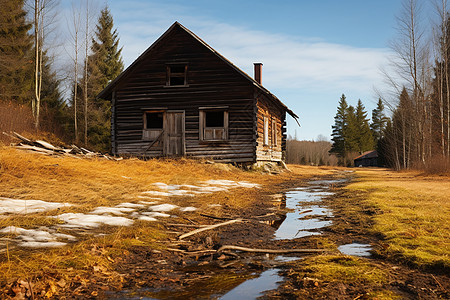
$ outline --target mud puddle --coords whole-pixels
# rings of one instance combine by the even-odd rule
[[[279,269],[276,267],[292,260],[300,259],[299,257],[287,256],[262,255],[257,257],[253,256],[251,260],[241,257],[233,264],[232,269],[227,270],[220,264],[216,266],[212,276],[204,280],[200,280],[195,284],[189,284],[180,290],[168,289],[163,290],[145,289],[132,294],[122,293],[115,295],[109,294],[110,298],[123,299],[255,299],[264,295],[265,291],[276,289],[284,278],[278,275]],[[332,211],[323,205],[322,200],[326,197],[333,195],[333,186],[343,184],[347,179],[335,179],[331,180],[317,180],[309,182],[307,186],[292,189],[282,194],[273,195],[274,205],[287,211],[286,215],[269,224],[276,229],[272,241],[277,242],[291,241],[295,239],[321,234],[321,229],[331,225],[333,216]],[[192,272],[192,266],[184,268],[184,272]],[[255,261],[261,265],[258,269],[253,268]],[[358,253],[363,252],[363,248],[361,248]]]

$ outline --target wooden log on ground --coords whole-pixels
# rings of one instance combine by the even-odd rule
[[[238,246],[230,245],[224,245],[217,250],[217,252],[220,252],[226,250],[234,250],[246,252],[263,253],[281,254],[298,253],[321,253],[329,251],[325,249],[264,249],[250,248]]]
[[[201,228],[197,229],[187,233],[180,235],[178,239],[180,240],[189,236],[197,234],[201,232],[209,230],[223,226],[232,224],[244,221],[241,219],[234,219],[236,220],[232,220],[217,224],[211,225]]]

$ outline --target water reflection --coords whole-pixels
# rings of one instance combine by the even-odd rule
[[[340,180],[323,180],[321,181],[313,181],[311,186],[307,187],[300,187],[292,190],[285,193],[286,200],[286,208],[293,210],[292,212],[288,212],[285,217],[276,224],[278,226],[275,235],[275,239],[291,239],[298,238],[320,234],[319,229],[331,225],[332,221],[328,220],[333,216],[331,210],[320,205],[323,198],[334,194],[327,189],[334,183],[336,183]]]
[[[347,244],[339,246],[338,249],[342,254],[350,255],[355,256],[366,257],[371,256],[371,252],[372,248],[370,244],[352,243],[351,244]]]

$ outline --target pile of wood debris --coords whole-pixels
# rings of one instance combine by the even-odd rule
[[[19,139],[20,142],[12,145],[18,149],[36,152],[41,154],[59,156],[68,156],[78,158],[101,158],[111,160],[120,160],[123,158],[117,158],[109,155],[91,151],[87,149],[73,145],[69,148],[57,147],[47,142],[40,140],[31,140],[13,131],[11,134],[4,132],[2,133],[13,138]]]

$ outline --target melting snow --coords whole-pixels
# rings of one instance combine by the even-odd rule
[[[142,204],[140,204],[125,202],[126,203],[122,203],[118,205],[116,205],[116,207],[120,208],[124,207],[122,208],[143,208],[146,206]]]
[[[198,183],[200,185],[169,185],[161,182],[153,183],[153,186],[161,190],[159,191],[146,191],[142,193],[144,194],[167,197],[172,196],[193,196],[197,194],[210,193],[223,191],[227,191],[231,188],[236,188],[240,187],[247,188],[259,188],[261,185],[243,181],[238,182],[230,180],[209,180]]]
[[[116,226],[129,226],[133,224],[133,220],[124,217],[110,216],[89,214],[77,213],[67,213],[54,217],[66,222],[65,227],[97,227],[103,224],[107,225]]]
[[[60,242],[56,239],[63,239],[72,241],[77,239],[74,236],[66,234],[56,233],[51,233],[47,231],[43,230],[31,229],[25,229],[18,227],[13,226],[9,226],[0,230],[0,233],[7,234],[19,234],[15,239],[21,240],[18,245],[24,247],[35,247],[33,248],[42,247],[60,247],[68,244],[64,242]]]
[[[170,217],[170,215],[168,214],[163,213],[159,212],[143,212],[142,214],[147,216],[154,217]]]
[[[157,217],[170,217],[170,214],[164,213],[177,209],[182,212],[190,212],[198,210],[194,206],[182,207],[172,204],[157,204],[159,201],[139,201],[139,203],[124,202],[113,207],[101,206],[96,208],[88,214],[80,213],[66,213],[51,217],[64,221],[64,224],[56,225],[50,229],[45,227],[38,229],[25,229],[13,226],[9,226],[0,230],[0,234],[14,234],[19,246],[28,247],[60,247],[66,245],[66,242],[76,240],[74,236],[66,234],[57,233],[56,230],[60,227],[69,228],[75,231],[81,228],[95,228],[102,225],[119,226],[129,226],[133,224],[135,219],[147,221],[157,221]],[[145,191],[137,198],[147,200],[161,200],[161,197],[176,196],[193,196],[197,194],[210,193],[221,191],[226,191],[232,188],[259,188],[260,184],[255,184],[243,181],[239,182],[228,180],[208,180],[210,181],[199,182],[198,185],[170,185],[159,182],[152,184],[160,191]],[[63,206],[72,206],[68,203],[49,202],[38,200],[23,200],[0,197],[0,214],[11,213],[22,214],[46,211],[59,208]],[[221,204],[212,204],[208,207],[219,207]]]
[[[90,213],[92,214],[107,214],[122,215],[126,212],[131,212],[136,210],[134,208],[122,207],[104,207],[102,206],[97,208]]]
[[[164,212],[170,211],[178,207],[177,205],[169,204],[162,204],[158,205],[150,206],[149,209],[153,211],[157,211],[161,212],[166,211]]]
[[[198,209],[194,207],[183,207],[179,209],[180,211],[185,212],[190,212],[195,211]]]
[[[157,219],[153,217],[145,216],[141,216],[137,219],[145,221],[157,221]]]
[[[57,209],[63,206],[71,206],[71,204],[67,203],[48,202],[40,200],[29,200],[15,199],[0,197],[0,214],[9,213],[24,214],[47,211],[48,210]]]

